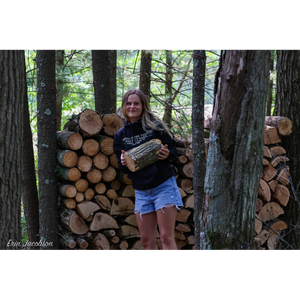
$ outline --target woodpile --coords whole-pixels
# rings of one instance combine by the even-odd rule
[[[92,110],[88,109],[71,118],[65,125],[63,131],[57,133],[57,165],[56,172],[58,179],[59,212],[60,228],[60,246],[64,249],[135,250],[142,249],[139,233],[134,212],[134,197],[135,193],[130,179],[118,169],[118,163],[113,150],[113,137],[117,130],[124,126],[124,122],[118,114],[112,114],[101,116]],[[192,190],[192,151],[188,141],[178,141],[176,144],[178,148],[179,156],[172,164],[175,171],[178,185],[185,207],[178,213],[176,221],[175,236],[178,249],[194,249],[194,235],[193,214],[194,200]],[[157,234],[157,241],[158,249],[162,249],[158,229]]]

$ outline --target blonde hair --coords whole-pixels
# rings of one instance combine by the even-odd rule
[[[125,93],[125,95],[123,96],[121,108],[124,118],[129,121],[128,115],[126,113],[126,106],[128,99],[130,95],[134,94],[138,95],[142,103],[143,108],[141,118],[142,126],[144,131],[149,131],[152,129],[160,131],[164,131],[173,139],[175,138],[174,137],[172,133],[166,124],[155,115],[151,109],[149,101],[144,93],[138,89],[132,89]]]

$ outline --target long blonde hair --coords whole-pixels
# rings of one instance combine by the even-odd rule
[[[129,121],[128,115],[126,113],[126,106],[128,98],[130,95],[134,94],[138,95],[142,103],[143,109],[141,117],[142,126],[144,131],[148,131],[152,129],[160,131],[164,131],[173,139],[175,138],[174,137],[172,133],[166,124],[155,115],[151,109],[150,104],[146,96],[143,92],[138,89],[132,89],[125,93],[125,95],[123,96],[121,108],[124,118]]]

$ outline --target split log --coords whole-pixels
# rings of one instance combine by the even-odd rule
[[[104,131],[107,135],[112,136],[114,136],[117,131],[121,128],[124,127],[124,122],[122,118],[117,114],[115,113],[111,113],[113,114],[107,114],[102,117]]]
[[[109,237],[109,242],[115,244],[116,244],[120,241],[119,237],[115,235],[116,236],[114,236],[110,238]]]
[[[280,139],[276,128],[274,127],[265,125],[264,134],[264,144],[266,145],[280,143],[281,141],[281,139]]]
[[[175,243],[176,241],[177,250],[179,250],[185,246],[186,244],[186,242],[181,240],[176,240]]]
[[[272,180],[268,182],[271,192],[275,192],[276,189],[278,185],[278,181],[274,180]]]
[[[135,242],[132,247],[131,250],[143,250],[144,248],[141,241],[139,240]]]
[[[192,212],[184,208],[182,209],[178,212],[176,217],[176,221],[183,222],[183,223],[187,222],[188,219],[191,213]]]
[[[275,219],[280,215],[285,213],[278,203],[274,202],[269,202],[263,206],[258,215],[261,220],[265,222],[271,220]]]
[[[185,164],[189,161],[188,160],[187,156],[181,155],[177,157],[173,162],[174,164],[179,165]]]
[[[126,161],[127,165],[128,168],[133,172],[134,172],[143,168],[157,161],[158,160],[158,156],[159,150],[163,147],[164,147],[159,139],[153,139],[137,147],[131,149],[125,152],[124,157]]]
[[[187,237],[185,241],[187,243],[185,244],[191,245],[195,245],[195,239],[194,235],[191,235]]]
[[[111,204],[109,200],[106,196],[102,195],[98,195],[94,196],[94,202],[98,204],[101,210],[102,210],[110,212],[111,208]]]
[[[83,150],[84,155],[90,156],[94,156],[99,152],[100,148],[99,144],[96,140],[92,139],[86,139],[83,143],[82,148],[82,152]]]
[[[264,146],[263,156],[268,158],[272,158],[273,157],[272,153],[269,148],[268,146]]]
[[[60,166],[62,165],[57,165],[56,168],[57,174],[59,179],[65,181],[76,181],[80,179],[81,177],[81,173],[79,169],[75,167],[71,168],[67,168]]]
[[[133,225],[131,226],[137,227],[138,225],[137,226],[136,216],[135,214],[131,214],[131,215],[125,217],[121,217],[120,219],[120,223],[127,223],[129,225]]]
[[[174,235],[175,239],[180,240],[186,240],[186,239],[185,235],[181,232],[175,229]]]
[[[91,201],[84,201],[78,204],[77,203],[76,209],[77,213],[84,219],[88,218],[92,213],[100,209],[100,207],[95,203]]]
[[[68,230],[76,234],[81,235],[85,234],[90,230],[84,221],[75,211],[64,208],[62,208],[59,213],[61,225]]]
[[[97,138],[99,139],[98,140],[100,147],[101,152],[108,156],[114,153],[113,146],[114,139],[106,136],[101,136]]]
[[[255,218],[255,233],[258,234],[261,232],[263,224],[262,223],[259,219]]]
[[[133,185],[123,185],[118,191],[118,195],[121,197],[135,197],[135,191],[133,187],[131,186]]]
[[[90,225],[90,230],[93,231],[97,231],[103,229],[115,229],[119,228],[119,226],[116,221],[113,217],[105,213],[100,212],[96,212],[94,216],[92,221]]]
[[[61,196],[65,198],[74,198],[77,192],[76,188],[72,185],[64,184],[59,184],[58,187],[58,191]]]
[[[92,236],[94,236],[93,240],[91,241],[89,246],[93,249],[104,250],[108,250],[110,249],[110,245],[108,239],[101,233],[96,233]]]
[[[59,146],[61,149],[70,150],[79,150],[82,146],[83,142],[83,138],[82,137],[79,133],[68,131],[60,131],[58,132],[57,133],[57,142]]]
[[[78,159],[77,166],[80,171],[85,172],[89,172],[87,171],[91,170],[92,166],[92,158],[88,156],[84,155],[81,155]]]
[[[124,197],[118,197],[112,201],[112,205],[110,214],[116,216],[129,215],[133,213],[134,213],[134,204],[132,200],[128,198]]]
[[[290,160],[285,156],[278,156],[276,157],[270,162],[271,166],[275,167],[282,162],[284,162],[284,165],[286,165],[286,162]]]
[[[263,166],[269,165],[269,161],[265,158],[263,158]]]
[[[276,250],[278,245],[279,237],[276,235],[272,235],[270,234],[267,241],[267,246],[269,250]]]
[[[126,239],[137,237],[140,237],[140,234],[137,228],[133,226],[129,225],[123,225],[121,226],[122,236],[125,240]]]
[[[286,154],[286,152],[284,148],[280,146],[272,146],[274,147],[270,147],[269,150],[271,154],[271,157],[274,157],[279,155]]]
[[[123,250],[127,250],[129,246],[127,242],[128,241],[121,240],[123,241],[121,241],[118,243],[119,249]]]
[[[286,186],[282,184],[278,184],[275,190],[272,194],[272,196],[275,200],[277,202],[283,206],[286,206],[289,200],[290,195],[290,191],[289,190]]]
[[[96,154],[93,158],[93,162],[94,166],[101,170],[103,170],[107,168],[109,164],[109,160],[107,156],[104,154],[100,152],[101,153]]]
[[[284,136],[289,135],[291,134],[292,130],[292,123],[290,119],[285,117],[279,116],[269,116],[265,117],[265,124],[272,126],[277,128],[279,134]]]
[[[185,208],[189,208],[194,209],[194,194],[193,194],[189,196],[186,196],[188,197],[184,199],[185,204]]]
[[[180,194],[181,198],[183,198],[188,195],[187,194],[181,187],[178,187]],[[178,179],[177,177],[176,181]]]
[[[261,209],[263,205],[263,201],[261,199],[257,198],[256,207],[256,212],[260,211],[260,209]]]
[[[268,164],[269,165],[264,165],[263,168],[262,175],[262,179],[266,180],[264,181],[269,181],[275,177],[277,173],[277,171],[272,165]]]
[[[289,167],[287,166],[281,169],[282,170],[278,169],[280,170],[276,179],[281,182],[281,183],[285,185],[289,185],[290,179]]]
[[[191,227],[187,224],[183,223],[180,223],[174,228],[178,231],[183,232],[191,232]]]
[[[127,185],[132,184],[132,183],[131,179],[128,178],[128,174],[124,174],[123,172],[119,171],[118,170],[116,177],[117,180],[121,182],[121,184],[125,184]]]
[[[259,198],[266,202],[269,202],[271,199],[271,193],[270,188],[266,181],[262,179],[260,179],[259,184],[259,190],[258,192]]]
[[[70,168],[75,167],[78,161],[78,157],[77,153],[71,150],[59,150],[57,154],[57,160],[63,167]]]
[[[258,248],[262,246],[267,240],[269,236],[269,232],[266,230],[261,230],[261,231],[258,235],[254,237],[255,248]]]

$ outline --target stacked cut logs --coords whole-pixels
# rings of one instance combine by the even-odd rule
[[[74,115],[65,125],[63,131],[57,133],[57,166],[60,228],[60,243],[62,249],[97,249],[101,250],[116,249],[130,249],[137,250],[142,248],[134,210],[134,197],[135,193],[130,179],[118,169],[118,163],[113,150],[113,137],[117,130],[124,126],[124,122],[120,116],[116,114],[105,115],[101,117],[95,111],[87,109],[78,115]],[[194,244],[193,207],[192,180],[192,152],[187,141],[177,141],[179,156],[173,163],[173,167],[179,175],[176,175],[179,188],[185,207],[177,214],[175,236],[178,249],[192,249]],[[157,233],[157,248],[162,249],[158,230]]]
[[[290,192],[288,186],[290,181],[289,168],[287,163],[289,159],[286,155],[286,151],[281,145],[281,139],[291,133],[292,127],[292,123],[288,118],[277,116],[265,117],[263,167],[263,171],[260,179],[258,196],[256,206],[255,233],[254,243],[256,249],[264,250],[267,249],[271,250],[280,249],[283,244],[280,240],[288,226],[282,219],[284,214],[284,210],[290,198]]]

